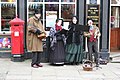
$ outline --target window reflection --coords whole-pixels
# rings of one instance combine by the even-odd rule
[[[117,4],[117,1],[120,1],[118,0],[111,0],[111,4]]]
[[[59,0],[45,0],[45,2],[59,2]]]
[[[7,48],[11,48],[11,38],[7,36],[0,38],[0,49]]]
[[[62,7],[62,12],[61,10],[62,14],[61,12],[62,17],[62,19],[63,17],[65,21],[70,21],[75,12],[75,5],[73,4],[62,4],[61,9]]]
[[[111,10],[111,27],[114,28],[120,28],[120,8],[118,7],[112,7]]]
[[[46,11],[59,11],[58,4],[46,4],[45,7]]]
[[[29,18],[33,16],[34,14],[34,10],[36,9],[40,9],[42,17],[41,15],[41,19],[43,19],[43,13],[42,15],[43,11],[43,5],[41,4],[30,4],[29,7],[29,13],[28,11],[29,15],[28,13],[29,17]]]
[[[15,12],[16,8],[15,10],[15,5],[13,4],[1,4],[1,30],[4,31],[9,31],[10,30],[10,26],[9,21],[15,18],[16,14]]]
[[[89,0],[90,2],[90,4],[97,4],[97,0]]]
[[[54,22],[53,17],[54,19],[59,18],[63,18],[65,22],[70,22],[73,15],[75,15],[75,4],[76,0],[27,0],[30,2],[29,5],[28,13],[28,17],[29,19],[32,15],[33,17],[34,9],[38,9],[38,5],[41,10],[41,13],[43,13],[42,16],[42,22],[44,20],[43,25],[45,26],[45,30],[48,31],[49,31],[50,27],[53,26],[55,21]],[[43,2],[42,1],[46,3],[40,3],[38,2]],[[44,5],[44,9],[43,11],[43,7]],[[38,3],[33,3],[36,2]],[[43,18],[44,16],[44,19]]]
[[[75,2],[75,0],[60,0],[63,2]]]
[[[16,0],[1,0],[1,2],[16,2]]]
[[[29,0],[29,2],[42,2],[44,0]]]

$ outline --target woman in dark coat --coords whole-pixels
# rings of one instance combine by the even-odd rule
[[[49,33],[50,39],[50,44],[51,42],[50,47],[50,63],[55,64],[62,64],[63,66],[65,59],[65,47],[64,49],[65,42],[65,38],[64,34],[62,34],[60,33],[62,29],[62,24],[63,20],[61,19],[57,19],[56,22],[55,27],[50,29],[50,35]]]
[[[73,15],[72,22],[69,26],[68,28],[69,28],[67,36],[66,45],[66,53],[67,53],[66,57],[66,61],[69,63],[74,64],[78,64],[82,62],[83,56],[83,42],[82,44],[83,40],[83,37],[82,32],[81,32],[77,30],[76,31],[76,27],[80,27],[78,23],[78,19],[75,15],[74,17]]]

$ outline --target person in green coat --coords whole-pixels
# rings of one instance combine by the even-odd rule
[[[66,62],[72,64],[77,64],[82,63],[83,57],[83,35],[81,31],[74,30],[77,28],[75,27],[79,27],[78,20],[77,16],[73,16],[72,21],[72,22],[68,27],[69,31],[68,29],[66,44]]]

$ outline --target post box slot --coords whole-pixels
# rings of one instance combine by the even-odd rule
[[[20,26],[18,25],[13,25],[16,26]]]

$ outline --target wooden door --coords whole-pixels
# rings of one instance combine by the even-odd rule
[[[111,51],[115,51],[120,50],[120,28],[112,28],[111,30],[110,43],[110,49]]]

